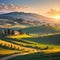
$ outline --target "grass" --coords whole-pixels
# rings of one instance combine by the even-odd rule
[[[60,34],[56,34],[58,35],[53,35],[40,37],[41,36],[37,37],[28,38],[24,38],[22,39],[32,41],[44,44],[51,44],[56,45],[60,45]]]
[[[34,54],[30,54],[22,56],[15,57],[8,60],[60,60],[60,53],[53,53],[49,54],[43,53],[36,53]]]
[[[23,35],[16,35],[18,36],[13,35],[9,36],[5,36],[8,38],[17,38],[15,39],[24,38],[28,38],[33,37],[26,34],[21,34]]]
[[[16,53],[21,53],[23,51],[13,50],[9,48],[3,47],[5,46],[0,46],[0,58],[6,57],[7,56],[12,55]]]
[[[0,49],[0,56],[2,54],[3,55],[10,54],[18,52],[21,52],[17,50],[16,50],[4,49]]]
[[[51,33],[55,33],[59,31],[60,30],[57,30],[54,28],[50,26],[33,26],[35,27],[30,27],[22,29],[22,31],[27,32],[25,33],[36,34],[44,34]]]

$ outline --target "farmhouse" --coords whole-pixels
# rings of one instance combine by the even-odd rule
[[[20,35],[20,32],[15,30],[14,33],[14,35]]]

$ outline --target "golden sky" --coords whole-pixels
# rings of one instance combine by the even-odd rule
[[[46,16],[51,16],[49,17],[53,16],[60,15],[60,0],[0,0],[0,12],[13,12],[11,11],[16,12],[14,11],[21,12],[26,12],[35,13]]]

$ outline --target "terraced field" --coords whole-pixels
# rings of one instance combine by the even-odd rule
[[[27,43],[28,42],[20,41],[20,43],[24,43],[23,44],[19,44],[16,42],[19,42],[17,39],[7,38],[3,37],[5,38],[0,37],[0,49],[1,47],[0,52],[0,58],[6,56],[11,55],[16,53],[20,53],[18,54],[23,53],[21,54],[26,53],[30,53],[28,54],[38,52],[37,50],[31,47],[27,47],[27,45],[25,48],[25,45],[22,45]],[[6,54],[6,52],[7,52],[7,53]]]
[[[34,60],[32,59],[36,60],[40,60],[38,59],[44,60],[48,60],[48,59],[52,60],[56,59],[54,60],[59,60],[60,59],[59,54],[60,56],[60,32],[52,27],[44,26],[37,26],[39,27],[36,26],[34,27],[29,27],[24,29],[20,29],[24,32],[24,34],[15,36],[16,35],[3,36],[5,35],[0,35],[0,58],[2,58],[17,54],[18,55],[19,53],[19,56],[17,56],[7,59],[10,60],[18,60],[16,59],[21,60],[19,59],[24,60],[26,60],[24,59],[29,60]]]

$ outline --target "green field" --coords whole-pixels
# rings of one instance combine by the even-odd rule
[[[22,31],[27,33],[34,34],[46,34],[59,32],[58,28],[57,27],[47,26],[33,26],[35,27],[30,27],[22,29]]]
[[[34,27],[21,28],[23,29],[19,28],[24,32],[24,34],[18,35],[17,36],[13,35],[7,35],[5,36],[0,34],[0,58],[2,58],[8,56],[14,55],[16,53],[17,54],[21,54],[28,53],[26,55],[22,55],[15,57],[14,57],[8,60],[21,60],[19,59],[24,60],[34,60],[32,59],[36,60],[40,60],[38,59],[45,60],[49,60],[47,59],[54,60],[59,60],[60,58],[59,54],[60,56],[60,32],[57,28],[56,30],[57,27],[45,26],[32,26]],[[7,52],[9,53],[6,53]]]

